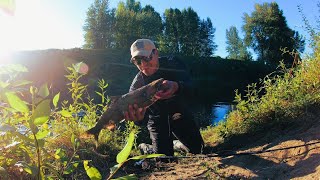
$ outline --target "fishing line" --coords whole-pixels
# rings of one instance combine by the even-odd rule
[[[312,142],[314,143],[309,143],[302,145],[292,146],[283,148],[271,149],[267,150],[263,150],[252,152],[243,152],[239,153],[235,152],[228,153],[210,154],[204,155],[186,156],[163,156],[157,158],[161,159],[174,159],[191,158],[204,158],[221,157],[234,156],[249,155],[253,155],[260,154],[268,152],[272,152],[277,151],[290,149],[302,147],[317,144],[319,144],[320,142]],[[320,147],[316,147],[319,148],[320,148]]]

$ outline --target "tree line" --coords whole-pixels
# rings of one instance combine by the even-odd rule
[[[126,2],[119,2],[117,8],[109,8],[109,0],[95,0],[92,5],[88,8],[86,19],[83,27],[85,34],[84,36],[85,40],[84,48],[100,49],[111,48],[124,48],[128,49],[135,40],[141,38],[147,38],[153,40],[162,54],[172,54],[188,56],[207,57],[212,57],[217,49],[217,45],[214,41],[216,28],[214,27],[210,18],[201,19],[195,11],[190,7],[182,10],[170,8],[165,10],[162,16],[150,5],[142,7],[140,1],[130,0],[126,0]],[[273,2],[271,3],[255,4],[255,10],[250,14],[244,13],[242,30],[244,34],[244,39],[240,38],[238,29],[233,26],[226,30],[226,50],[228,54],[227,59],[248,60],[253,60],[251,50],[257,54],[257,60],[265,62],[267,64],[274,64],[282,60],[288,63],[292,63],[293,57],[287,52],[303,53],[306,40],[296,31],[290,29],[283,14],[277,3]]]

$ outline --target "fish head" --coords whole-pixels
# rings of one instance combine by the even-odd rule
[[[145,95],[148,97],[149,97],[153,98],[155,94],[163,88],[162,84],[164,80],[165,79],[161,78],[159,79],[158,79],[154,81],[149,84],[148,85],[146,89]]]

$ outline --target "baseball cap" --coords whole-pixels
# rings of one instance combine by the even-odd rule
[[[147,39],[138,39],[131,45],[130,52],[131,50],[131,55],[132,57],[141,56],[149,57],[153,49],[157,49],[156,48],[154,44],[151,40]]]

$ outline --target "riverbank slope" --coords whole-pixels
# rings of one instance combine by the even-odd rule
[[[183,158],[179,159],[177,163],[162,164],[154,168],[151,173],[145,172],[141,174],[141,179],[214,179],[218,178],[227,179],[317,179],[320,175],[320,132],[320,106],[314,106],[307,111],[304,115],[297,118],[285,126],[275,126],[251,135],[244,135],[231,138],[228,142],[212,147],[213,152],[207,155],[212,157],[205,157]]]

